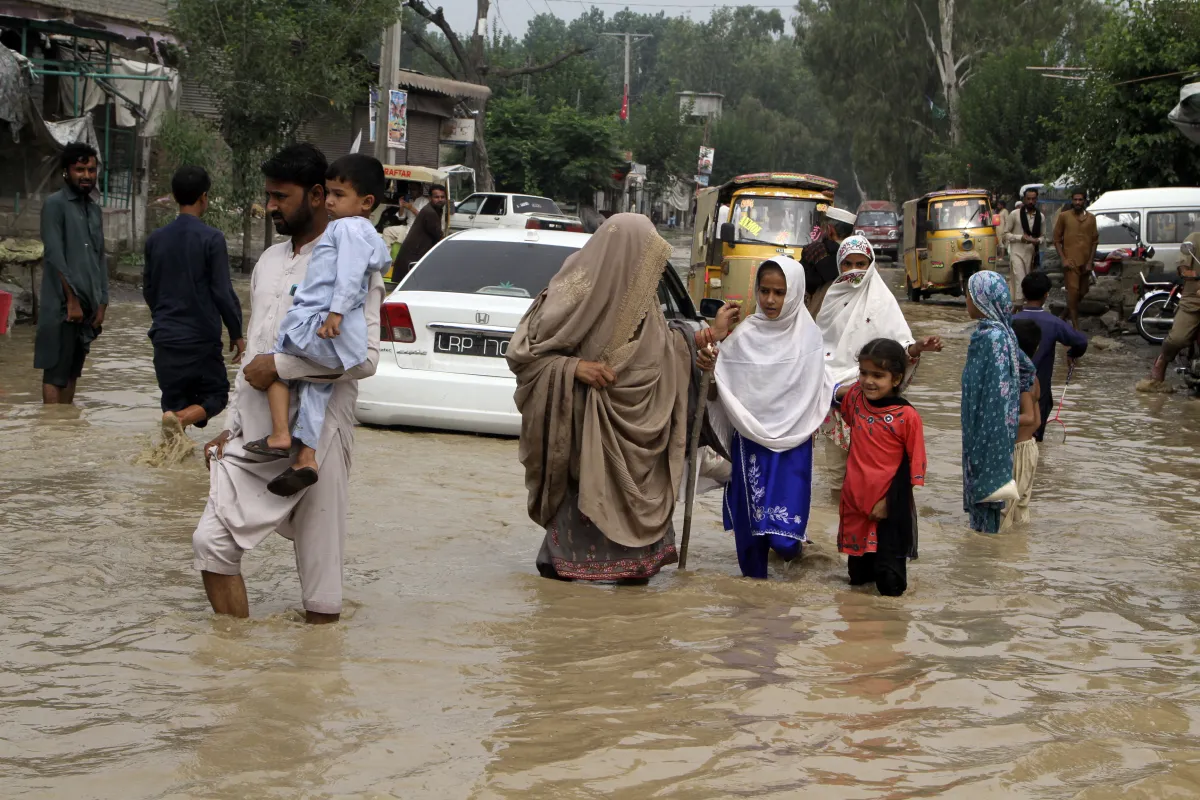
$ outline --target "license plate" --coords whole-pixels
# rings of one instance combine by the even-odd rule
[[[566,223],[553,221],[541,221],[541,225],[543,229],[554,230],[565,230],[566,226]]]
[[[435,352],[456,355],[464,355],[486,357],[505,357],[509,344],[509,337],[479,333],[465,332],[461,333],[437,332],[435,338]]]

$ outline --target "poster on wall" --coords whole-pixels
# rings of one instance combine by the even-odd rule
[[[714,148],[701,146],[699,152],[699,156],[697,173],[701,175],[711,175],[715,152]]]
[[[390,90],[388,109],[388,122],[387,126],[388,148],[406,149],[407,140],[407,92],[400,90]]]
[[[369,142],[376,142],[379,99],[379,91],[377,87],[371,87],[369,94],[368,108],[369,110]]]

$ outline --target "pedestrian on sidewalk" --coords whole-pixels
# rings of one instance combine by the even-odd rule
[[[47,198],[41,212],[41,236],[44,248],[43,273],[33,367],[43,370],[43,404],[72,404],[77,382],[92,342],[101,332],[108,302],[108,275],[100,207],[90,198],[97,178],[98,160],[96,149],[85,143],[73,141],[64,148],[60,161],[65,187]]]
[[[1008,211],[1006,201],[1002,199],[998,199],[996,203],[996,209],[993,215],[993,227],[997,234],[997,256],[1006,256],[1007,250],[1003,237],[1003,233],[1010,212]]]
[[[1043,307],[1051,286],[1050,278],[1044,273],[1036,272],[1025,277],[1021,287],[1025,302],[1024,309],[1013,316],[1013,323],[1024,319],[1036,323],[1041,330],[1040,344],[1032,358],[1041,390],[1039,404],[1041,421],[1034,435],[1035,441],[1042,442],[1053,404],[1052,382],[1056,356],[1056,347],[1060,343],[1068,347],[1068,364],[1072,369],[1076,361],[1086,353],[1088,345],[1088,337]]]
[[[1053,240],[1063,267],[1067,304],[1067,316],[1073,328],[1079,329],[1078,311],[1081,300],[1088,294],[1098,240],[1097,220],[1086,208],[1086,195],[1082,190],[1072,192],[1071,208],[1059,214],[1054,227]]]
[[[382,276],[373,272],[365,304],[368,360],[348,371],[315,365],[291,355],[270,352],[279,337],[281,323],[291,306],[293,290],[304,280],[312,253],[327,224],[325,177],[328,165],[320,151],[309,143],[287,146],[262,165],[269,213],[278,233],[289,238],[265,250],[254,269],[246,355],[249,360],[238,376],[224,431],[204,447],[210,476],[209,499],[193,536],[194,567],[201,572],[206,593],[214,612],[239,617],[249,617],[248,599],[240,565],[245,554],[275,532],[293,541],[307,623],[320,624],[338,621],[342,609],[344,548],[347,529],[349,470],[353,453],[357,381],[374,374],[379,358],[379,310],[385,294]],[[287,498],[269,493],[266,485],[280,473],[277,462],[247,453],[243,444],[271,433],[272,425],[265,390],[279,380],[328,380],[336,386],[329,401],[316,456],[322,466],[321,481]]]
[[[1044,214],[1037,208],[1038,190],[1030,188],[1024,193],[1022,205],[1010,214],[1006,221],[1002,238],[1009,251],[1010,275],[1010,298],[1015,297],[1026,275],[1034,271],[1039,247],[1048,240]]]
[[[394,260],[389,280],[397,284],[406,276],[412,265],[421,259],[444,236],[442,215],[447,202],[447,191],[444,186],[436,185],[431,188],[429,201],[416,214],[409,226],[409,230]]]
[[[1011,302],[1005,281],[997,272],[981,271],[970,276],[966,297],[969,316],[979,322],[971,337],[962,377],[960,414],[961,420],[964,504],[972,530],[988,533],[998,533],[1004,501],[1019,496],[1013,478],[1013,459],[1019,420],[1020,392],[1029,390],[1035,378],[1033,364],[1021,351],[1010,322]]]
[[[232,287],[225,234],[201,221],[209,206],[210,176],[201,166],[181,166],[171,179],[172,194],[180,209],[176,219],[149,235],[144,247],[143,296],[150,310],[152,322],[148,335],[154,348],[154,367],[161,394],[163,432],[178,432],[191,425],[201,428],[226,407],[230,387],[223,355],[222,324],[228,330],[230,351],[234,353],[233,362],[238,364],[245,349],[240,301]]]

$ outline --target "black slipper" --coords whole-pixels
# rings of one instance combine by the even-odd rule
[[[289,497],[314,484],[318,481],[318,472],[310,467],[303,467],[297,470],[289,466],[285,471],[268,483],[267,489],[277,496]]]
[[[259,439],[244,443],[243,448],[245,452],[261,456],[278,459],[289,458],[291,454],[289,449],[274,448],[269,446],[267,442],[268,437],[263,437]]]

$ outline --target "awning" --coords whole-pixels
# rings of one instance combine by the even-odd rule
[[[413,90],[420,90],[458,99],[468,98],[480,100],[487,100],[491,94],[491,90],[486,86],[458,81],[446,78],[436,77],[409,70],[398,70],[398,87]]]
[[[391,180],[396,179],[424,183],[444,183],[448,174],[444,171],[422,166],[398,165],[383,164],[385,179]]]

